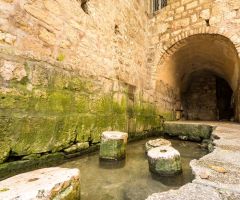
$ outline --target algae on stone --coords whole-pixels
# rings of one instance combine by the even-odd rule
[[[124,159],[126,154],[126,149],[128,134],[123,132],[113,131],[105,131],[107,132],[103,132],[102,135],[100,147],[100,151],[99,156],[100,154],[100,159],[111,160],[117,160]]]
[[[100,152],[100,158],[102,159],[115,160],[119,160],[125,158],[126,144],[124,144],[124,140],[122,139],[118,139],[120,140],[112,140],[101,143]]]
[[[50,151],[55,152],[67,147],[75,140],[76,136],[75,132],[76,128],[75,116],[55,117],[56,116],[50,117],[43,117],[39,116],[37,117],[23,117],[17,121],[15,125],[14,140],[19,142],[13,143],[12,149],[13,153],[20,156],[23,155],[28,155],[34,153],[39,153],[46,152]]]
[[[10,145],[5,142],[0,142],[0,164],[4,162],[9,156],[11,150]]]
[[[65,149],[64,148],[64,152],[69,153],[74,153],[78,151],[84,150],[88,148],[89,148],[89,143],[88,142],[84,142],[82,143],[77,143]]]
[[[212,131],[212,126],[200,124],[191,124],[177,123],[165,122],[164,124],[164,128],[163,132],[164,132],[172,136],[186,136],[191,140],[205,139],[209,139],[211,135]]]
[[[149,169],[152,173],[163,176],[171,176],[176,175],[182,172],[182,170],[180,154],[177,150],[170,146],[160,146],[162,147],[158,147],[150,149],[147,154],[148,157]]]

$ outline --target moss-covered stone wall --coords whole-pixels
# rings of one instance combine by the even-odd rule
[[[81,145],[79,149],[73,149],[73,151],[79,150],[80,151],[100,142],[100,136],[103,131],[108,130],[116,130],[130,132],[130,139],[152,129],[161,129],[163,118],[153,105],[143,100],[142,94],[136,91],[129,92],[130,85],[118,80],[99,80],[84,79],[82,76],[77,76],[77,72],[63,69],[60,62],[58,68],[47,63],[28,60],[15,57],[15,62],[6,60],[1,62],[1,66],[5,65],[5,70],[9,67],[8,80],[6,76],[0,78],[2,87],[0,94],[0,117],[1,157],[0,162],[8,161],[12,159],[21,159],[32,154],[36,154],[40,156],[47,153],[53,153],[61,151],[68,153],[70,147],[77,144],[84,144],[81,150]],[[109,91],[104,91],[105,81],[108,81],[107,85],[111,85]]]
[[[49,154],[60,153],[66,154],[90,149],[99,142],[101,132],[107,130],[117,130],[129,132],[134,136],[159,125],[158,114],[149,98],[148,92],[144,88],[147,82],[146,55],[148,40],[146,36],[148,27],[145,5],[143,1],[127,0],[122,1],[112,0],[103,1],[91,0],[82,5],[83,1],[75,0],[18,1],[14,0],[2,0],[0,4],[0,99],[0,163],[16,160],[25,160],[41,158]]]

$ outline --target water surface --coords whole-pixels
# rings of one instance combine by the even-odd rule
[[[75,168],[79,168],[81,173],[81,200],[143,200],[153,193],[165,191],[171,189],[175,189],[191,181],[193,178],[192,172],[188,163],[193,159],[197,159],[208,153],[200,149],[197,143],[175,140],[171,140],[173,147],[177,149],[181,154],[183,173],[180,175],[173,177],[156,177],[151,175],[148,168],[148,163],[144,147],[147,139],[128,144],[126,160],[118,162],[107,162],[99,161],[98,152],[95,152],[72,160],[60,166],[62,167]]]

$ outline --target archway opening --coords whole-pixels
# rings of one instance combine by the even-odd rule
[[[169,49],[167,55],[163,61],[161,60],[159,64],[156,76],[156,86],[155,91],[162,94],[156,96],[164,97],[164,104],[159,105],[161,106],[166,110],[177,111],[181,110],[183,119],[194,120],[230,120],[237,119],[238,113],[234,112],[236,109],[235,105],[237,105],[239,74],[239,59],[238,54],[234,45],[228,38],[217,34],[198,34],[196,35],[190,36],[178,42]]]

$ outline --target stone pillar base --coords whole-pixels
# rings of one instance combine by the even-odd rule
[[[171,176],[176,175],[182,172],[180,154],[177,150],[172,147],[168,146],[163,146],[161,147],[154,148],[150,150],[149,150],[147,155],[148,155],[149,170],[153,173],[156,174],[163,176]]]
[[[125,158],[126,154],[126,149],[128,134],[126,133],[114,131],[107,131],[102,133],[102,136],[100,148],[100,159],[105,160],[120,160]]]

